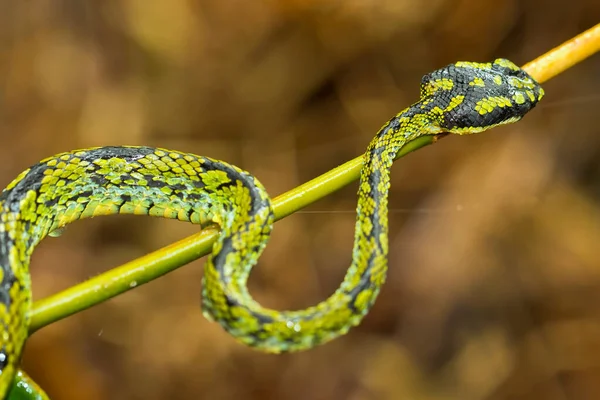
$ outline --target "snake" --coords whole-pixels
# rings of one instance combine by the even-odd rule
[[[499,125],[518,121],[542,99],[545,91],[528,73],[507,59],[500,58],[488,63],[457,62],[425,75],[421,80],[419,100],[393,117],[377,132],[364,153],[359,182],[352,261],[339,287],[327,298],[316,305],[300,310],[282,311],[265,308],[253,299],[247,287],[247,279],[269,239],[274,221],[273,205],[267,191],[255,176],[234,165],[208,157],[168,149],[139,146],[108,146],[69,151],[45,159],[20,173],[0,194],[0,398],[5,399],[18,376],[25,376],[19,368],[21,353],[27,337],[32,299],[29,265],[33,249],[46,236],[77,220],[111,214],[133,214],[175,219],[201,225],[218,224],[221,230],[206,260],[202,285],[202,313],[210,320],[216,322],[241,343],[268,353],[292,352],[309,349],[347,333],[349,329],[359,324],[372,307],[386,279],[388,259],[388,199],[391,166],[398,152],[409,142],[424,135],[463,134],[478,133]],[[43,392],[38,399],[47,399]]]

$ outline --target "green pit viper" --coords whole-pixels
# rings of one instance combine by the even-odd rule
[[[209,319],[217,322],[240,342],[265,352],[278,353],[309,349],[344,334],[359,323],[371,308],[386,278],[388,251],[388,195],[391,167],[396,154],[408,142],[423,135],[437,135],[442,133],[469,134],[480,132],[498,125],[518,121],[543,97],[544,91],[532,77],[507,59],[498,59],[490,63],[458,62],[423,76],[420,89],[420,100],[390,119],[378,132],[366,150],[360,176],[352,262],[339,288],[328,298],[315,306],[299,311],[278,311],[265,308],[253,300],[246,286],[249,274],[268,241],[274,219],[270,198],[261,183],[251,174],[225,162],[192,154],[158,148],[131,146],[90,148],[62,153],[43,160],[22,173],[3,190],[0,200],[0,399],[6,399],[10,389],[26,378],[18,369],[22,348],[28,334],[29,313],[32,300],[29,269],[30,257],[34,248],[46,235],[78,219],[111,214],[135,214],[177,219],[197,224],[218,223],[221,233],[206,261],[202,293],[203,314]],[[46,396],[37,388],[39,400]]]

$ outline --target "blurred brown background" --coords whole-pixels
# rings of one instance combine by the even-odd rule
[[[202,259],[147,285],[46,328],[30,338],[23,364],[55,399],[409,399],[413,400],[600,399],[600,162],[600,56],[596,55],[544,85],[548,96],[522,123],[477,136],[449,138],[400,160],[394,167],[391,200],[390,271],[388,281],[374,309],[361,326],[328,345],[301,354],[270,356],[246,349],[201,316],[199,304]],[[505,56],[521,65],[600,21],[600,3],[596,0],[453,0],[224,0],[0,1],[0,6],[0,179],[3,186],[28,166],[53,153],[89,146],[139,144],[171,148],[224,159],[255,173],[274,197],[363,152],[372,136],[387,119],[416,99],[421,75],[456,60],[486,61]],[[353,233],[356,184],[276,224],[273,238],[251,279],[251,292],[264,304],[279,308],[303,308],[325,298],[336,288],[349,264]],[[47,239],[33,255],[34,297],[41,298],[197,231],[196,226],[149,218],[116,216],[78,222],[59,239]]]

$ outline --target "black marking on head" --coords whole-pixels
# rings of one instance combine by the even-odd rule
[[[470,128],[487,127],[507,121],[520,119],[538,103],[542,89],[530,75],[520,68],[514,69],[504,65],[505,60],[497,60],[489,66],[479,68],[466,65],[457,67],[454,63],[424,76],[422,80],[421,93],[423,95],[428,84],[444,79],[450,80],[453,84],[443,89],[438,89],[430,98],[431,100],[420,113],[427,112],[428,106],[437,106],[443,110],[447,107],[456,96],[464,96],[463,102],[457,107],[444,113],[439,125],[443,130],[451,130],[455,128]],[[512,106],[501,107],[497,106],[490,112],[486,114],[480,114],[475,108],[477,103],[493,97],[507,98],[511,101]],[[531,88],[519,88],[509,84],[513,78],[534,86]],[[517,104],[512,97],[520,93],[525,101],[521,104]],[[470,84],[475,78],[480,79],[485,85]],[[527,94],[528,89],[535,96],[532,101]],[[419,107],[411,107],[415,113],[419,113]],[[495,83],[497,79],[501,79],[501,84]]]
[[[515,118],[521,118],[525,113],[531,109],[532,105],[530,104],[515,105],[511,107],[496,107],[486,114],[482,115],[472,107],[472,104],[462,104],[444,115],[444,122],[442,127],[450,129],[454,128],[479,127],[485,127],[500,123]]]

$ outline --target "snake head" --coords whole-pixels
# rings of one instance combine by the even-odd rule
[[[507,59],[497,59],[490,63],[457,62],[424,76],[421,83],[421,102],[428,102],[436,107],[437,114],[442,116],[438,122],[441,129],[448,132],[462,134],[481,132],[494,126],[518,121],[541,100],[544,94],[544,90],[529,74]]]

